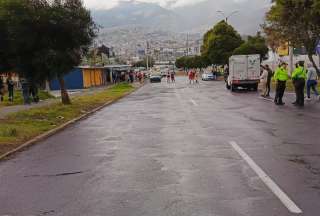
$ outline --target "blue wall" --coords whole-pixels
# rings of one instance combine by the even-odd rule
[[[82,69],[80,68],[76,68],[71,71],[71,72],[64,76],[65,84],[67,89],[83,89],[83,78]],[[50,89],[53,90],[60,90],[60,85],[57,79],[50,81]]]

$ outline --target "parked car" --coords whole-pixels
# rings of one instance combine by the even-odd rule
[[[150,82],[152,83],[161,82],[162,76],[160,73],[154,73],[150,75]]]
[[[206,72],[202,74],[202,79],[203,81],[207,81],[214,80],[214,77],[212,73]]]
[[[259,82],[260,74],[260,55],[235,55],[230,57],[229,62],[229,71],[228,78],[226,84],[227,89],[231,89],[231,91],[235,91],[238,87],[240,87],[248,89],[252,89],[257,92]]]

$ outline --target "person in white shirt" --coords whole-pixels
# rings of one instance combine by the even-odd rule
[[[266,97],[267,93],[267,86],[268,76],[268,72],[265,68],[264,70],[264,67],[261,67],[262,73],[260,77],[260,84],[262,88],[261,89],[261,95],[262,97]]]
[[[311,100],[311,89],[312,89],[314,93],[317,97],[318,100],[320,100],[319,94],[317,90],[317,86],[318,82],[317,83],[318,78],[316,70],[311,63],[308,64],[307,75],[307,100]]]

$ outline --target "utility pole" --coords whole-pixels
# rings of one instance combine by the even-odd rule
[[[146,57],[146,61],[147,71],[149,71],[149,42],[147,41]]]
[[[290,75],[291,75],[294,69],[293,63],[294,65],[293,60],[293,48],[290,44],[289,47],[289,63]]]
[[[189,55],[189,35],[187,32],[187,40],[186,44],[187,52],[186,53],[188,57]]]

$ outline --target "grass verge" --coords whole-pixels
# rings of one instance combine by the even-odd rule
[[[14,100],[13,102],[9,102],[8,97],[8,92],[4,97],[4,102],[0,102],[0,107],[8,106],[21,105],[23,104],[23,99],[22,92],[20,91],[15,91],[14,94]],[[51,94],[45,91],[39,91],[39,93],[38,95],[40,100],[45,100],[50,99],[55,97],[51,95]]]
[[[26,111],[22,111],[8,115],[6,119],[0,119],[0,155],[1,155],[14,149],[25,142],[33,138],[59,126],[106,103],[120,98],[126,94],[132,92],[135,88],[128,84],[120,84],[106,90],[93,95],[89,95],[74,97],[71,105],[64,105],[58,102],[44,107],[31,109]]]

